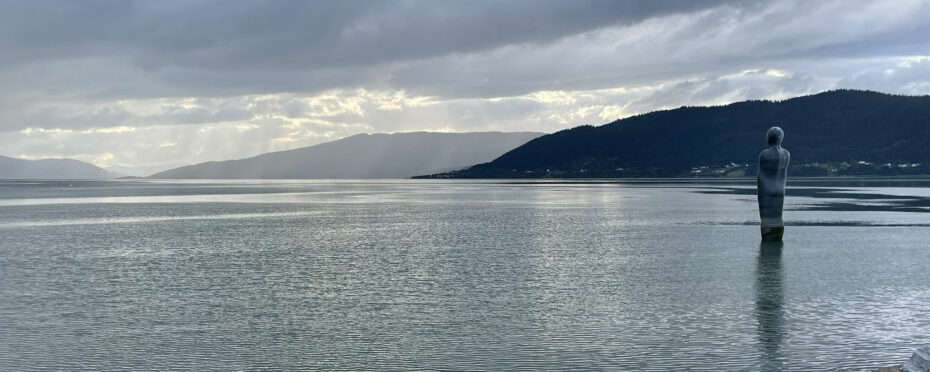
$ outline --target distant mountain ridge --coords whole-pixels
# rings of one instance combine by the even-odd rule
[[[471,165],[488,161],[543,134],[532,132],[517,132],[511,133],[491,132],[455,133],[412,132],[389,134],[361,134],[322,144],[291,150],[267,153],[245,159],[207,162],[173,169],[153,174],[148,178],[206,178],[227,179],[344,178],[348,179],[371,178],[406,178],[426,173],[465,168]]]
[[[0,179],[105,179],[118,177],[120,174],[108,171],[104,169],[88,163],[72,159],[49,159],[31,160],[0,156]]]
[[[705,175],[711,171],[715,174],[753,175],[759,152],[765,148],[764,134],[770,126],[777,125],[785,130],[784,146],[792,152],[791,175],[896,174],[930,174],[930,96],[904,96],[853,90],[836,90],[776,102],[754,100],[713,107],[684,107],[638,115],[600,126],[582,126],[539,137],[491,161],[464,170],[432,175],[426,177],[462,178],[609,177],[659,177]]]

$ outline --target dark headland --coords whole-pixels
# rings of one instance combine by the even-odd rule
[[[780,101],[756,100],[711,107],[684,107],[638,115],[599,126],[585,125],[539,137],[491,161],[458,171],[420,176],[415,178],[565,178],[754,176],[759,149],[765,142],[762,134],[771,126],[778,125],[785,130],[784,145],[792,149],[793,158],[788,172],[794,176],[844,176],[851,175],[902,176],[930,174],[930,96],[906,96],[854,90],[836,90]]]

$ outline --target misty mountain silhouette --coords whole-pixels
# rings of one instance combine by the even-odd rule
[[[268,153],[245,159],[203,163],[177,168],[154,174],[149,178],[215,178],[219,179],[268,178],[408,178],[416,175],[464,168],[474,164],[489,161],[509,150],[543,134],[530,132],[505,133],[497,132],[454,133],[413,132],[390,134],[361,134],[330,142],[292,150]]]
[[[784,146],[793,153],[789,174],[801,175],[854,174],[930,174],[930,96],[904,96],[853,90],[836,90],[776,102],[754,100],[713,107],[685,107],[633,116],[600,126],[582,126],[539,137],[503,155],[491,162],[477,165],[464,170],[425,177],[474,178],[594,177],[655,177],[696,175],[704,167],[725,166],[742,168],[746,175],[754,174],[759,152],[766,147],[764,135],[767,129],[775,124],[785,130]]]
[[[0,179],[101,179],[114,178],[120,175],[88,163],[72,159],[52,159],[30,160],[0,156]]]

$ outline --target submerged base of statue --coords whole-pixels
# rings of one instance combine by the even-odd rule
[[[762,241],[782,241],[784,233],[784,226],[774,226],[770,227],[761,227],[761,235]]]

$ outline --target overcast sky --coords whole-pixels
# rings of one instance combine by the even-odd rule
[[[748,99],[779,99],[837,88],[856,88],[903,94],[930,94],[930,0],[860,1],[486,1],[127,1],[14,1],[0,0],[0,155],[26,158],[69,157],[140,174],[184,164],[241,157],[317,144],[359,133],[419,131],[555,131],[584,124],[602,124],[631,115],[686,105],[714,105]]]

